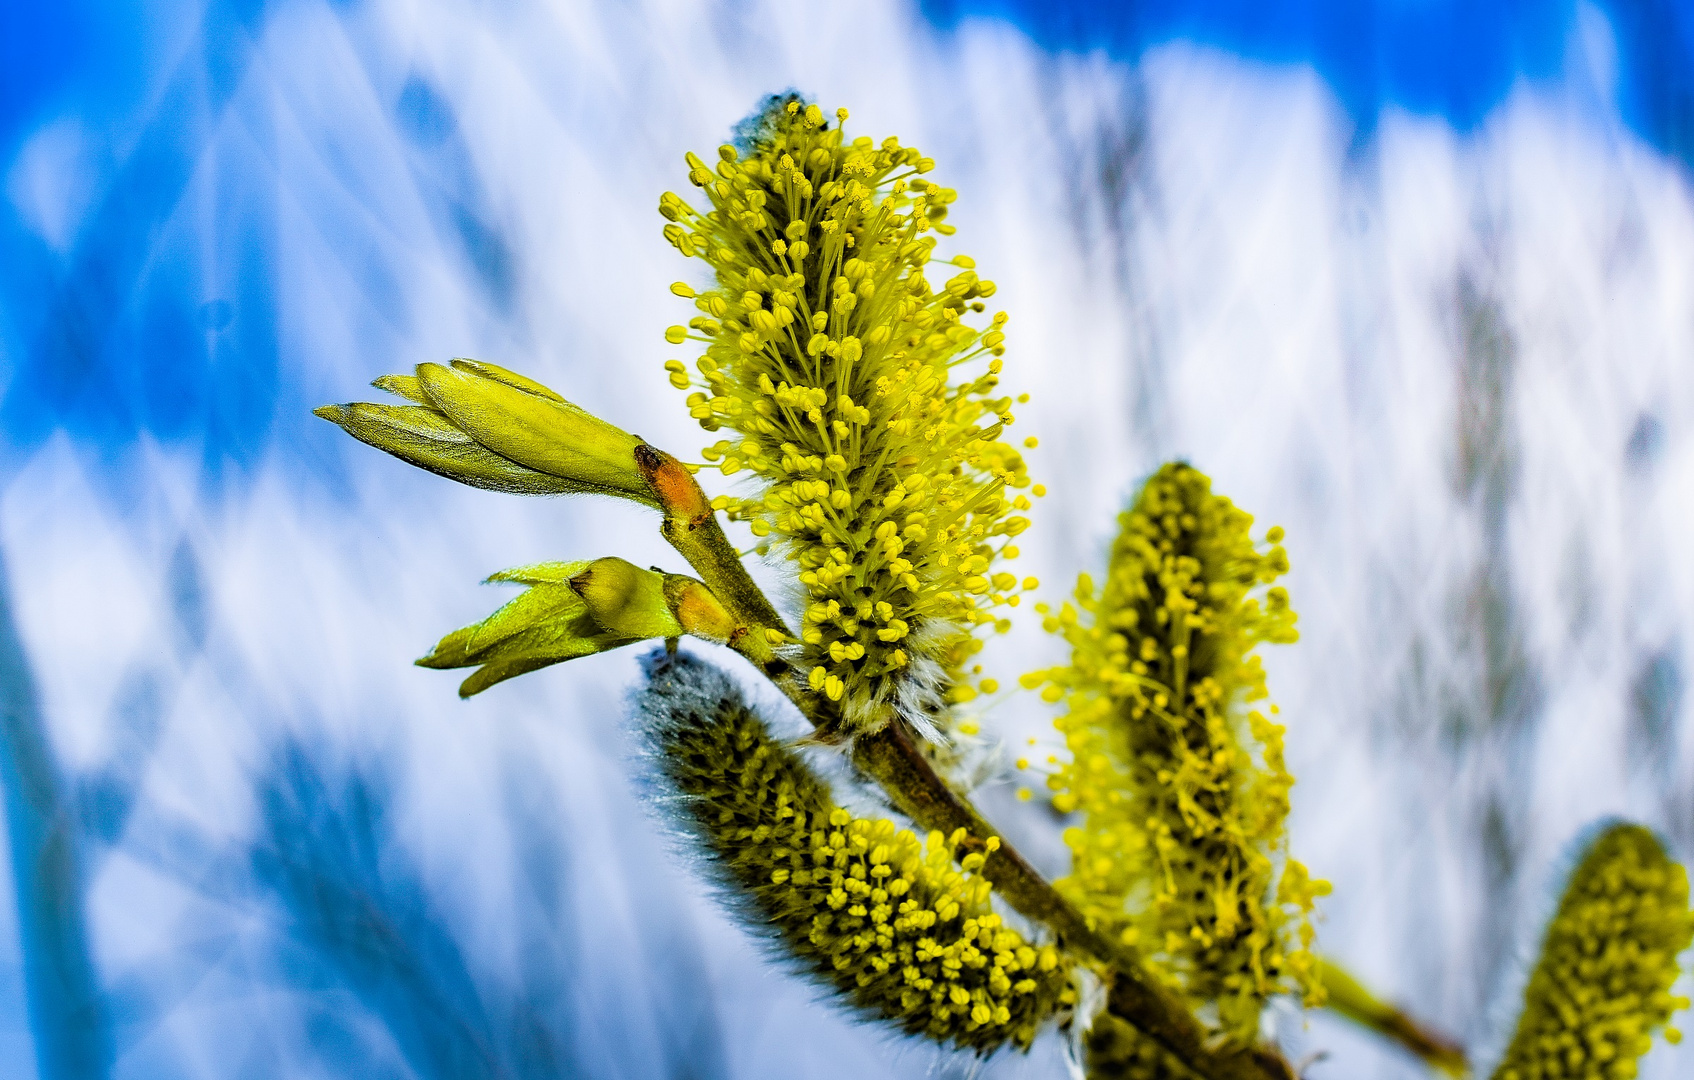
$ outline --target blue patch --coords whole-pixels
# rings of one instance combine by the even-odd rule
[[[1248,59],[1281,64],[1309,64],[1331,87],[1356,124],[1368,131],[1385,104],[1444,118],[1461,130],[1472,128],[1503,100],[1516,80],[1555,77],[1564,65],[1578,6],[1571,0],[1439,0],[1361,3],[1356,0],[1146,0],[1134,4],[1104,0],[920,0],[925,15],[938,26],[951,29],[967,17],[997,18],[1014,24],[1047,49],[1102,51],[1132,61],[1153,46],[1178,40],[1216,47]],[[1677,0],[1612,0],[1595,5],[1609,19],[1619,47],[1619,101],[1626,123],[1660,149],[1694,164],[1694,10]]]
[[[277,379],[276,330],[271,268],[273,208],[254,207],[238,175],[215,194],[224,221],[207,236],[184,204],[196,160],[241,80],[264,4],[255,0],[215,3],[200,16],[199,46],[162,78],[161,91],[121,166],[103,180],[69,253],[54,253],[20,223],[0,213],[0,291],[12,320],[0,328],[0,349],[16,358],[0,409],[0,428],[14,447],[28,449],[58,429],[111,452],[123,452],[143,431],[171,441],[201,440],[209,458],[252,462],[266,444]],[[67,109],[89,121],[125,111],[141,94],[123,73],[146,59],[136,44],[137,30],[120,17],[124,4],[72,4],[46,23],[28,61],[44,81],[20,102],[9,101],[0,123],[34,122],[45,109]],[[8,13],[7,35],[36,30]],[[77,89],[107,95],[101,103],[68,95]]]
[[[1694,7],[1678,0],[1614,0],[1605,6],[1620,50],[1619,106],[1632,128],[1654,145],[1694,169]]]
[[[217,169],[199,168],[242,85],[266,8],[260,0],[220,0],[200,14],[192,47],[158,77],[144,121],[116,168],[90,180],[97,199],[86,209],[69,251],[54,251],[0,200],[0,354],[9,360],[0,407],[0,431],[11,450],[26,452],[60,430],[117,462],[144,435],[202,450],[211,476],[224,465],[250,466],[266,452],[278,415],[302,407],[299,386],[284,384],[278,341],[276,180],[268,156],[219,151]],[[416,75],[402,86],[394,106],[395,127],[404,134],[408,168],[436,230],[458,253],[492,309],[510,315],[518,300],[521,263],[486,194],[450,102]],[[0,109],[0,138],[66,114],[99,131],[142,99],[140,80],[106,82],[101,49],[128,50],[127,61],[140,66],[148,53],[134,36],[91,37],[78,31],[107,18],[102,5],[83,4],[46,16],[6,14],[7,50],[15,51],[21,34],[40,46],[18,69],[34,80],[28,94],[7,94]],[[388,199],[331,147],[324,156],[348,198],[312,208],[359,290],[363,319],[375,333],[411,324],[410,310],[382,237],[364,217]],[[68,95],[79,86],[109,95],[104,106]]]
[[[194,171],[245,73],[265,10],[264,0],[215,0],[201,12],[186,4],[155,8],[97,0],[8,5],[0,13],[0,149],[9,159],[29,134],[55,117],[78,116],[89,130],[103,131],[147,99],[151,110],[140,129],[125,136],[122,164],[100,177],[72,250],[54,252],[0,202],[0,356],[7,357],[0,427],[12,448],[28,450],[57,430],[116,455],[143,434],[202,447],[210,464],[255,462],[270,440],[279,410],[295,408],[299,387],[282,385],[275,292],[275,207],[263,159],[225,161],[207,222],[184,203]],[[1442,117],[1464,130],[1482,120],[1520,78],[1554,78],[1565,61],[1577,10],[1576,0],[1475,2],[1432,0],[1360,4],[1346,0],[1152,0],[1132,5],[1106,0],[921,0],[928,18],[946,28],[970,16],[1009,20],[1049,49],[1102,49],[1131,61],[1163,41],[1193,41],[1262,62],[1311,65],[1330,85],[1364,134],[1387,103]],[[473,165],[453,106],[424,77],[413,75],[398,92],[393,115],[433,227],[457,252],[491,309],[507,315],[517,310],[525,269]],[[1600,5],[1618,41],[1618,103],[1627,122],[1655,146],[1694,165],[1694,10],[1685,0],[1606,0]],[[366,334],[409,324],[408,306],[380,242],[357,212],[385,195],[361,190],[357,170],[342,170],[351,205],[318,207],[361,294]],[[192,46],[155,79],[147,70],[166,23],[197,19]],[[761,130],[757,113],[735,131],[743,147]]]
[[[22,136],[51,113],[75,102],[87,113],[126,107],[140,93],[146,56],[134,46],[143,26],[139,5],[65,0],[52,3],[17,2],[0,5],[0,161],[11,154]]]
[[[472,164],[471,156],[451,104],[420,76],[409,77],[396,104],[396,123],[414,148],[410,168],[438,230],[457,239],[459,250],[489,304],[504,315],[514,310],[519,284],[516,254],[494,221],[486,190]]]

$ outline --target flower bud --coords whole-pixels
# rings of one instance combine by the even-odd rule
[[[704,583],[685,575],[665,574],[663,588],[670,611],[684,632],[692,636],[722,644],[730,642],[746,630],[730,614],[715,594]]]
[[[642,569],[619,557],[605,557],[589,563],[569,580],[569,585],[583,601],[590,616],[606,630],[634,640],[679,637],[684,630],[671,612],[664,588],[664,574]]]
[[[524,592],[482,621],[447,635],[417,665],[438,669],[479,667],[458,689],[466,699],[499,682],[547,666],[651,638],[677,636],[682,630],[671,616],[662,591],[662,575],[635,567],[621,559],[610,558],[588,562],[547,563],[503,571],[489,577],[488,582],[511,582],[528,586]]]
[[[594,493],[621,496],[655,507],[659,505],[634,461],[639,439],[579,408],[540,383],[493,365],[457,358],[450,366],[419,364],[416,376],[385,376],[374,385],[417,403],[414,407],[362,403],[321,407],[315,413],[343,427],[356,438],[430,471],[476,487],[527,494]]]

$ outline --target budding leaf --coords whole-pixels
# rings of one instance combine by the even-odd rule
[[[316,414],[341,426],[356,438],[422,468],[471,486],[513,493],[538,495],[590,493],[619,496],[658,508],[658,500],[635,458],[641,440],[576,406],[542,384],[494,365],[458,358],[450,366],[419,364],[416,375],[387,375],[372,384],[415,404],[406,406],[361,403],[322,406]]]
[[[496,367],[458,359],[451,368],[433,364],[419,364],[416,375],[423,390],[447,417],[476,441],[501,456],[529,468],[574,483],[577,491],[618,495],[657,507],[649,486],[636,467],[634,455],[639,439],[575,406],[539,384]]]
[[[527,584],[525,591],[483,620],[447,635],[417,664],[440,669],[479,667],[460,687],[460,696],[468,698],[499,682],[547,666],[655,637],[674,636],[681,631],[664,606],[661,575],[636,568],[616,558],[585,562],[546,563],[503,571],[490,577],[488,581]],[[592,605],[579,591],[577,581],[597,581]],[[652,597],[657,597],[657,612],[653,611]],[[623,568],[634,571],[635,576],[624,575]],[[658,579],[650,584],[639,575]]]

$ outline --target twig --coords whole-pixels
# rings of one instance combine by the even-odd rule
[[[772,645],[764,633],[767,628],[789,637],[784,621],[747,572],[738,553],[728,541],[705,494],[691,472],[676,457],[644,443],[634,450],[635,463],[664,512],[660,533],[684,557],[737,621],[743,624],[748,632],[737,635],[736,647],[762,668],[774,660]],[[778,665],[777,672],[786,671],[786,665]]]
[[[1327,994],[1326,1008],[1396,1043],[1432,1067],[1450,1076],[1461,1077],[1468,1075],[1469,1065],[1464,1049],[1451,1038],[1416,1021],[1396,1006],[1378,999],[1351,974],[1330,958],[1321,958],[1319,966],[1320,980]]]

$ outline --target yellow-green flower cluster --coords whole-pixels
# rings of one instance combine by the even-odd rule
[[[1264,672],[1253,650],[1261,642],[1291,642],[1297,637],[1285,590],[1270,586],[1288,567],[1278,528],[1260,545],[1250,537],[1251,516],[1211,491],[1209,478],[1184,464],[1168,464],[1149,479],[1132,508],[1122,516],[1104,587],[1098,593],[1084,574],[1072,604],[1047,617],[1048,630],[1062,632],[1073,649],[1071,665],[1025,676],[1026,686],[1047,682],[1046,699],[1065,702],[1067,712],[1057,720],[1071,756],[1049,780],[1057,810],[1081,812],[1082,822],[1064,833],[1073,855],[1072,873],[1057,885],[1104,929],[1141,948],[1150,965],[1233,1038],[1251,1040],[1265,996],[1296,988],[1316,997],[1309,916],[1314,897],[1328,890],[1287,855],[1284,825],[1293,781],[1283,762],[1283,728],[1252,705],[1266,698]]]
[[[857,817],[834,803],[829,789],[793,750],[776,741],[722,673],[689,655],[658,653],[648,660],[649,685],[635,703],[652,734],[656,764],[682,796],[686,822],[715,859],[731,889],[746,899],[751,922],[768,928],[806,969],[835,987],[852,1005],[912,1033],[986,1053],[1006,1043],[1028,1047],[1041,1023],[1074,998],[1067,968],[1056,948],[1032,944],[993,913],[980,851],[952,861],[965,836],[931,833],[926,843],[889,821]],[[991,836],[984,850],[999,847]]]
[[[1022,456],[1000,436],[1013,421],[1011,397],[995,396],[1002,362],[1004,313],[980,331],[967,321],[995,291],[963,255],[946,260],[957,272],[937,289],[927,274],[954,193],[923,178],[934,163],[895,140],[845,139],[816,106],[789,99],[769,110],[745,157],[726,144],[714,169],[689,154],[690,178],[709,202],[703,213],[672,192],[660,199],[666,235],[683,254],[702,257],[714,271],[715,288],[699,293],[680,281],[672,291],[693,301],[701,314],[667,333],[673,343],[695,340],[706,346],[693,376],[679,359],[666,363],[678,388],[697,387],[687,404],[706,430],[734,432],[704,451],[726,476],[746,471],[758,480],[756,496],[714,502],[794,560],[806,592],[800,659],[810,688],[834,703],[847,733],[877,731],[897,710],[921,726],[937,720],[944,700],[968,701],[981,686],[964,682],[978,627],[997,625],[993,608],[1018,604],[1018,591],[1035,585],[997,567],[1018,553],[1007,542],[1026,527],[1028,475]]]
[[[1688,879],[1683,867],[1671,861],[1651,831],[1636,825],[1615,825],[1599,835],[1573,873],[1550,926],[1524,996],[1524,1008],[1511,1043],[1494,1074],[1495,1080],[1629,1080],[1637,1074],[1637,1059],[1651,1047],[1653,1032],[1665,1027],[1673,1011],[1688,1007],[1688,1000],[1670,993],[1679,973],[1677,958],[1694,937],[1694,916],[1690,915]],[[1664,1032],[1670,1042],[1680,1041],[1680,1033],[1671,1027]]]

